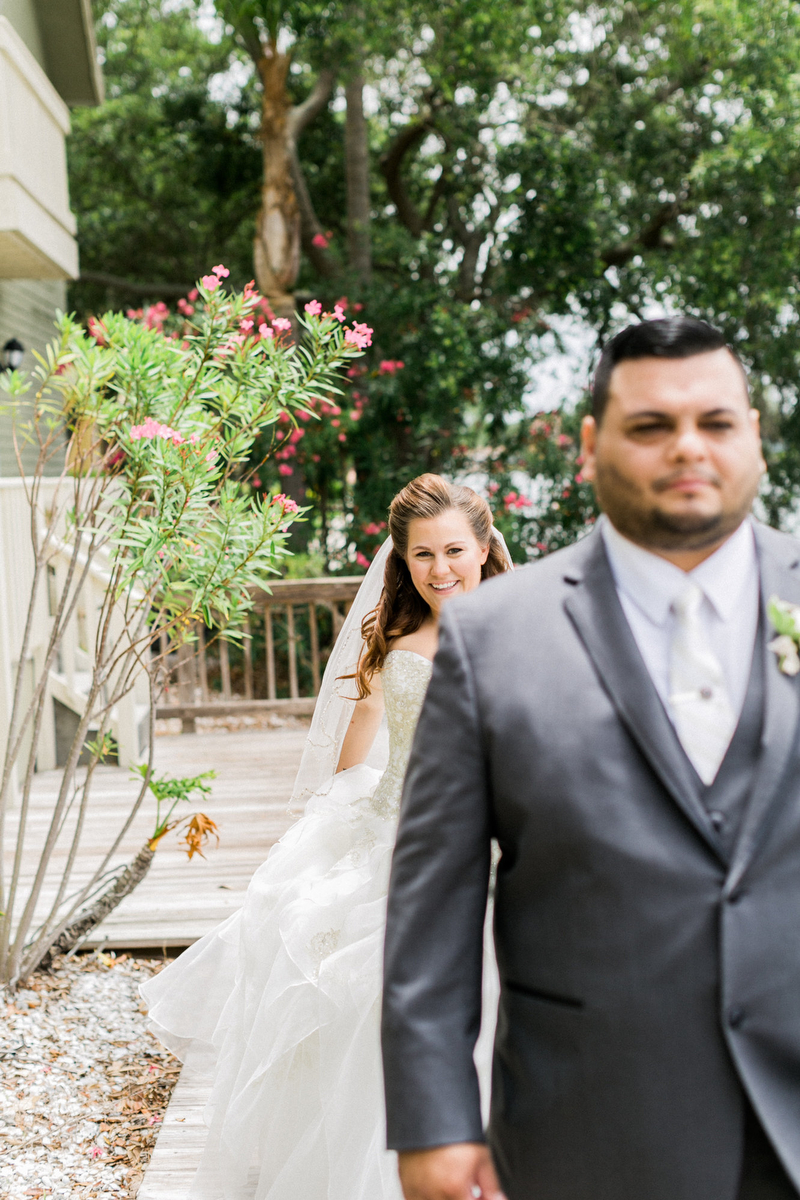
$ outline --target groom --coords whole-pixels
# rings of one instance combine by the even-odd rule
[[[512,1200],[798,1200],[800,1184],[800,680],[782,671],[766,607],[772,596],[800,605],[800,542],[753,522],[749,514],[764,469],[758,427],[741,364],[717,332],[699,320],[677,317],[630,326],[602,354],[583,431],[584,475],[593,481],[604,516],[592,536],[446,607],[434,669],[407,776],[389,900],[383,1029],[389,1145],[398,1150],[406,1200],[465,1200],[474,1195]],[[480,1017],[482,937],[492,836],[501,844],[494,916],[501,989],[487,1149],[472,1054]]]

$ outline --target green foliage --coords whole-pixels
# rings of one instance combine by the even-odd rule
[[[74,536],[104,547],[112,588],[127,614],[133,640],[153,637],[141,626],[167,632],[178,643],[193,620],[201,616],[207,625],[225,624],[234,634],[244,612],[251,607],[250,588],[267,586],[286,551],[287,530],[299,510],[287,496],[260,493],[250,486],[252,447],[280,419],[293,424],[299,412],[311,419],[319,392],[336,395],[340,369],[361,355],[334,316],[307,316],[298,325],[305,338],[290,343],[280,321],[270,328],[260,314],[264,303],[252,288],[230,295],[219,282],[228,272],[222,266],[199,281],[198,300],[179,334],[166,332],[150,313],[144,322],[110,312],[84,330],[68,317],[60,317],[60,337],[34,374],[39,384],[33,423],[19,430],[52,454],[61,426],[73,429],[69,464],[86,485],[77,491],[70,517]],[[20,375],[5,385],[23,396],[28,382]]]
[[[229,35],[214,44],[194,22],[196,5],[166,5],[160,0],[94,0],[97,37],[103,62],[107,99],[99,109],[79,108],[73,112],[68,151],[71,202],[77,216],[82,270],[155,285],[144,295],[153,300],[163,299],[158,283],[188,286],[211,262],[225,261],[239,287],[252,277],[253,224],[260,199],[261,155],[257,139],[257,98],[246,83],[240,99],[227,103],[210,97],[210,83],[228,69],[234,49]],[[137,294],[97,282],[80,282],[70,286],[70,304],[80,315],[130,305]]]
[[[369,6],[219,2],[230,25],[218,43],[209,43],[193,21],[192,6],[152,19],[158,0],[102,0],[101,8],[118,16],[116,30],[100,25],[112,106],[78,117],[71,154],[84,263],[131,277],[183,281],[191,255],[229,259],[242,282],[249,274],[249,237],[259,189],[259,152],[254,130],[259,101],[252,76],[226,105],[210,100],[210,82],[224,67],[253,57],[253,30],[261,40],[280,26],[295,38],[289,89],[302,102],[321,66],[338,66],[341,80],[359,63],[370,80],[373,281],[361,286],[349,273],[346,243],[344,117],[338,102],[316,119],[299,141],[301,163],[335,274],[321,279],[306,259],[300,289],[329,305],[345,294],[377,331],[364,374],[351,380],[346,397],[289,446],[262,438],[254,448],[253,465],[269,446],[285,453],[282,476],[262,470],[266,483],[287,482],[295,498],[313,503],[312,532],[326,536],[342,564],[371,553],[392,492],[420,469],[456,471],[532,500],[532,510],[500,507],[518,555],[537,553],[573,534],[593,513],[588,495],[558,446],[525,445],[531,422],[524,393],[552,318],[576,317],[595,331],[599,342],[635,317],[684,309],[720,325],[751,367],[756,401],[763,410],[771,481],[764,500],[771,520],[779,523],[800,487],[797,180],[800,176],[798,81],[800,10],[789,0],[593,5],[544,0],[445,0],[433,7],[412,2]],[[555,437],[574,434],[569,413],[551,422]],[[173,114],[191,101],[193,117],[182,125]],[[380,370],[384,361],[405,363],[393,373]],[[115,158],[93,149],[113,143]]]
[[[198,803],[210,797],[212,789],[209,780],[216,778],[216,771],[210,770],[193,777],[172,777],[166,774],[158,776],[149,771],[149,764],[142,764],[132,768],[132,773],[145,781],[156,800],[156,818],[154,831],[149,841],[152,847],[160,840],[169,829],[172,815],[178,804],[191,802],[196,795]],[[162,811],[162,806],[167,806],[166,811]]]

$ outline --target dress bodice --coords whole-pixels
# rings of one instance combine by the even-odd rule
[[[389,736],[389,756],[385,771],[372,798],[371,808],[382,816],[390,817],[398,814],[403,783],[415,729],[432,671],[432,662],[413,651],[398,649],[390,651],[385,660],[381,675]]]

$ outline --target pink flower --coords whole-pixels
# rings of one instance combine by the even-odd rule
[[[257,489],[261,488],[262,482],[259,476],[254,475],[251,480],[252,486]]]
[[[102,322],[92,317],[90,317],[87,323],[87,328],[92,338],[100,345],[105,345],[107,341],[107,330]]]
[[[287,477],[293,475],[293,471],[292,467],[285,463],[281,463],[278,467],[278,473],[282,476]]]
[[[317,300],[313,300],[305,304],[305,312],[312,316],[318,316],[322,311],[322,304]]]
[[[252,319],[242,319],[240,322],[240,331],[246,334],[252,330],[254,323]]]
[[[324,249],[328,248],[328,240],[324,234],[318,232],[312,239],[312,245],[317,248]]]
[[[141,319],[143,315],[143,309],[137,309],[129,308],[126,312],[127,317],[132,320]],[[89,328],[91,333],[91,324],[94,319],[90,318]]]
[[[274,331],[269,326],[262,322],[259,326],[258,329],[259,334],[262,339],[270,339],[274,338]]]
[[[274,328],[280,331],[287,331],[291,329],[291,321],[286,318],[277,317],[273,319],[272,323]]]
[[[334,428],[338,428],[341,424],[341,423],[339,419],[333,419],[332,421],[331,419],[331,424]]]
[[[578,472],[575,477],[575,482],[579,484],[584,482],[584,477],[582,473]]]
[[[318,454],[312,454],[311,458],[313,462],[318,463],[321,461],[321,456]]]
[[[198,299],[199,293],[197,288],[194,288],[189,291],[188,296],[188,300],[193,302]]]
[[[369,559],[359,550],[356,554],[356,563],[364,568],[368,568],[370,565]]]
[[[169,317],[169,310],[167,306],[164,302],[158,302],[148,308],[144,316],[144,321],[145,327],[151,329],[156,328],[160,329],[164,322]]]
[[[251,280],[245,284],[243,290],[243,295],[245,299],[252,299],[258,297],[258,292],[255,286],[255,280]]]
[[[338,436],[338,440],[342,443],[346,441],[346,434],[342,432]]]
[[[209,465],[213,465],[216,460],[218,456],[217,452],[214,449],[205,455],[205,460]]]
[[[281,493],[275,495],[271,503],[276,506],[279,505],[282,507],[284,513],[293,514],[299,512],[299,506],[293,499],[285,494]]]
[[[361,419],[362,413],[359,409],[352,409],[349,414],[350,419],[355,422]]]
[[[382,360],[379,365],[379,374],[387,374],[394,375],[398,370],[402,370],[404,367],[404,362],[400,360]]]
[[[346,345],[351,345],[355,346],[359,349],[364,349],[370,346],[372,342],[372,336],[373,330],[364,323],[359,323],[355,322],[352,329],[345,330],[344,339]]]
[[[301,428],[296,428],[291,432],[289,439],[290,443],[296,443],[300,441],[305,435],[305,430]]]
[[[336,304],[333,311],[333,316],[342,324],[345,320],[345,313],[343,308],[340,304]]]
[[[192,316],[195,310],[193,305],[192,305],[182,298],[177,301],[177,308],[183,315]]]
[[[213,267],[212,270],[213,274],[220,280],[229,276],[230,272],[224,265],[220,264]]]
[[[89,1151],[89,1157],[92,1159],[96,1159],[103,1156],[104,1152],[102,1148],[94,1144]]]
[[[218,287],[220,282],[216,275],[208,275],[201,277],[200,282],[204,289],[210,292],[212,292]]]
[[[167,425],[157,422],[153,417],[147,417],[143,424],[131,427],[130,434],[131,440],[151,440],[157,438],[173,441],[175,445],[181,444],[185,440],[181,434]]]
[[[188,437],[189,444],[193,446],[197,444],[198,440],[197,434],[193,433]]]
[[[373,522],[367,524],[362,527],[364,533],[369,536],[374,536],[380,534],[386,527],[386,522]]]

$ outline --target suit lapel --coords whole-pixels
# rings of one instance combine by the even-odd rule
[[[619,600],[601,536],[597,531],[586,540],[582,570],[565,574],[565,579],[572,587],[565,602],[566,609],[622,721],[671,796],[722,861],[727,863],[727,856],[702,804],[689,765],[641,656]]]
[[[728,886],[736,888],[748,866],[767,827],[767,818],[780,800],[778,788],[787,768],[796,741],[798,721],[800,717],[800,677],[793,678],[780,672],[776,655],[767,646],[776,633],[769,620],[765,617],[761,644],[754,652],[763,654],[765,675],[764,698],[764,716],[760,759],[752,792],[743,819],[735,850]],[[775,596],[800,605],[800,573],[797,569],[799,554],[795,544],[767,527],[756,526],[756,541],[759,559],[762,605],[765,613],[770,597]]]

